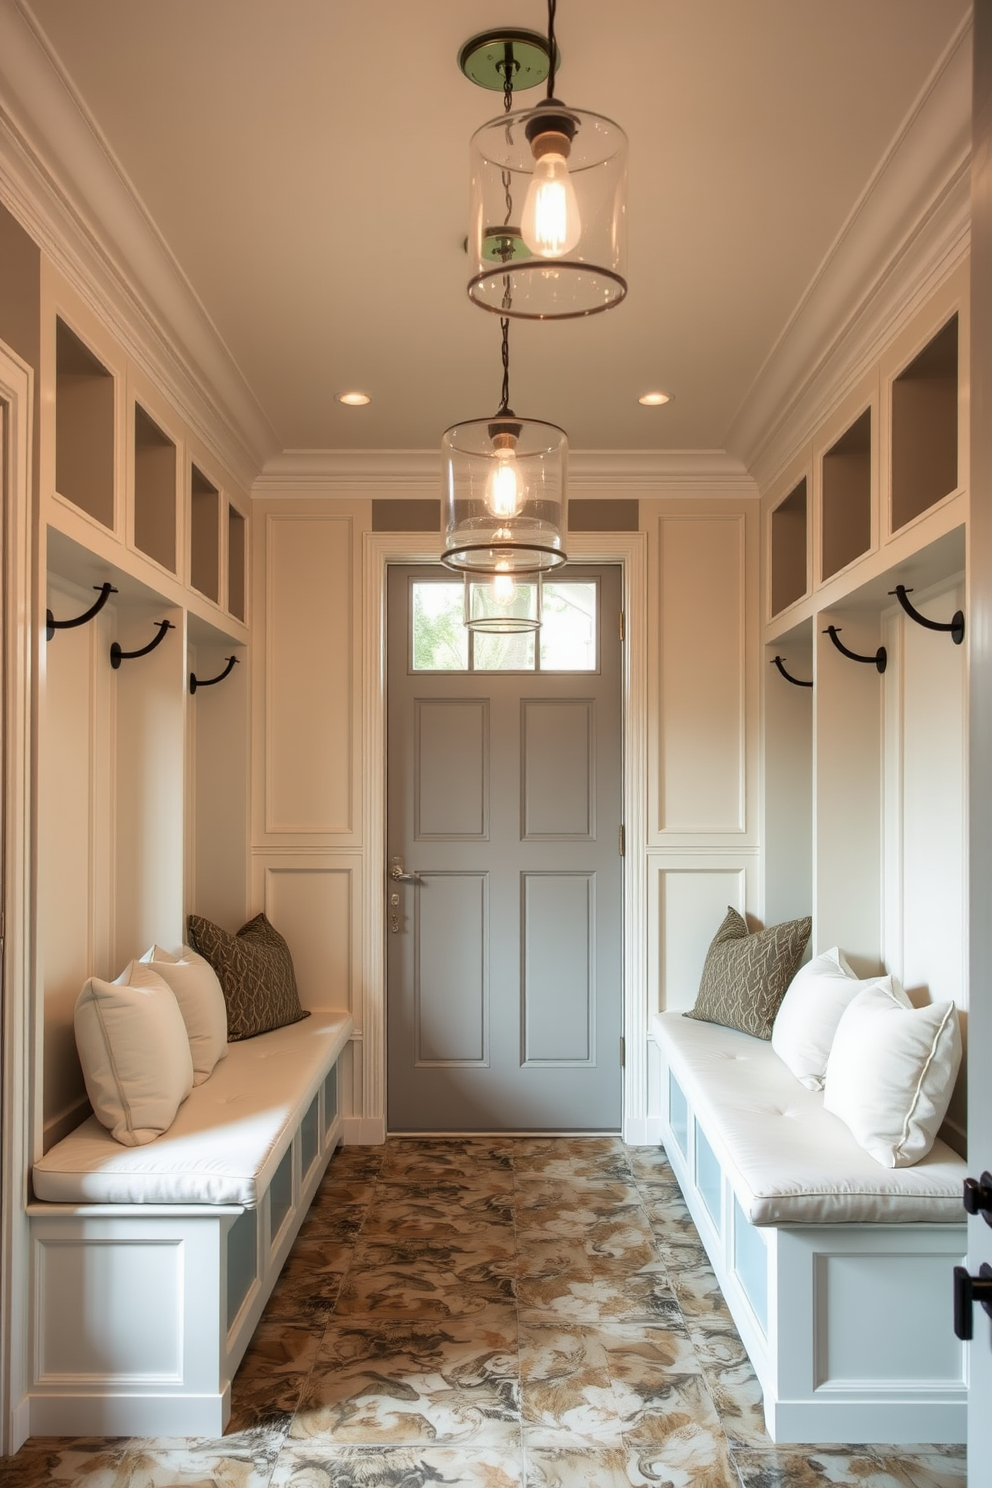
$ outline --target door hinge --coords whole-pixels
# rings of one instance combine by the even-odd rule
[[[625,856],[625,828],[623,824],[619,825],[618,846],[618,850],[621,857]]]
[[[623,643],[625,639],[625,614],[623,610],[620,610],[618,615],[619,637],[620,642]]]
[[[620,1044],[620,1066],[625,1068],[625,1039],[622,1035],[619,1042]]]

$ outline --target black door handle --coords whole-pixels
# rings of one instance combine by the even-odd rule
[[[969,1177],[964,1180],[962,1203],[967,1213],[976,1216],[981,1214],[987,1224],[992,1225],[992,1174],[985,1170],[978,1181]]]
[[[992,1266],[984,1262],[977,1277],[971,1276],[965,1267],[955,1265],[953,1275],[954,1333],[961,1341],[970,1341],[973,1337],[973,1307],[975,1302],[979,1303],[988,1315],[992,1318]]]

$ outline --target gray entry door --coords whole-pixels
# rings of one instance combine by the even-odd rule
[[[547,599],[543,646],[524,637],[473,640],[444,603],[459,603],[460,580],[442,568],[391,568],[388,586],[387,866],[413,878],[386,882],[387,968],[388,1124],[391,1131],[618,1130],[621,1118],[622,948],[620,569],[569,565]],[[574,652],[562,637],[569,624],[571,595],[588,628],[587,650]],[[541,669],[543,649],[548,661],[585,669]],[[414,646],[414,604],[420,617]]]

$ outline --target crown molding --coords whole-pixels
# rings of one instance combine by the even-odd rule
[[[759,372],[727,434],[725,446],[738,455],[763,489],[796,453],[828,411],[871,364],[899,326],[968,251],[970,230],[969,171],[971,140],[971,16],[963,20]]]
[[[272,499],[303,496],[371,499],[377,496],[418,498],[439,493],[441,484],[440,450],[289,450],[268,460],[252,488],[252,497]],[[568,453],[568,485],[570,494],[625,497],[635,493],[645,498],[678,496],[732,498],[757,495],[757,488],[741,461],[723,451],[674,451],[658,450],[576,451]]]
[[[137,194],[75,90],[26,0],[0,0],[0,199],[78,293],[108,325],[131,358],[162,388],[190,427],[221,457],[246,488],[279,444],[233,358]]]

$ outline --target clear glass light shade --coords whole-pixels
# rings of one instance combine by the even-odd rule
[[[466,573],[464,580],[464,623],[470,629],[481,633],[506,634],[537,631],[542,624],[542,582],[540,574],[520,579],[507,569],[487,579],[477,579]]]
[[[445,548],[440,558],[451,569],[482,575],[518,575],[546,572],[565,564],[565,492],[567,437],[562,429],[549,423],[505,414],[455,425],[446,431],[442,440],[443,507],[445,514]]]
[[[618,304],[627,293],[625,223],[627,140],[622,128],[603,116],[547,101],[533,109],[501,115],[479,128],[471,140],[471,201],[468,249],[470,263],[469,296],[477,304],[500,315],[537,319],[566,318],[593,314]]]

